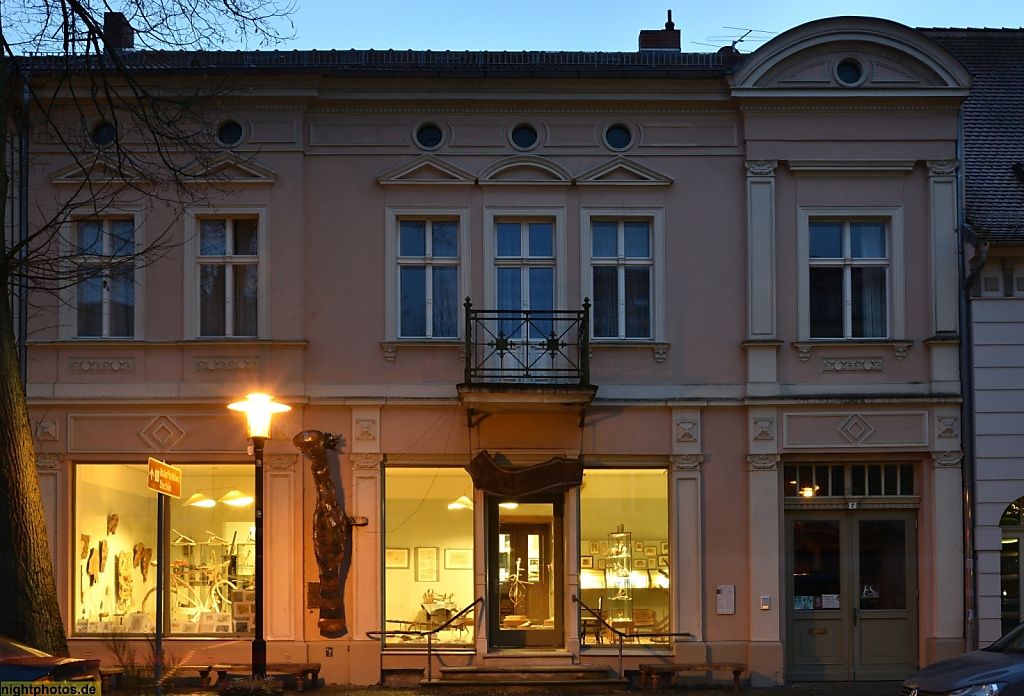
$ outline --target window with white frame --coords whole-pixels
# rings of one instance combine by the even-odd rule
[[[582,264],[587,269],[583,274],[583,295],[591,300],[591,335],[596,340],[632,341],[645,343],[665,341],[666,334],[664,273],[665,239],[664,208],[599,208],[583,207],[580,227],[583,231]]]
[[[74,290],[75,336],[79,338],[127,338],[135,336],[136,290],[136,265],[135,218],[130,216],[94,217],[73,221],[74,264],[76,275]]]
[[[888,338],[888,271],[887,226],[885,221],[867,220],[812,220],[809,224],[809,267],[810,337],[816,339],[843,338]]]
[[[257,213],[196,215],[194,219],[194,236],[196,251],[195,279],[198,337],[258,337],[260,329],[260,298],[262,290],[260,281],[261,219]]]
[[[403,218],[398,223],[399,334],[400,338],[457,338],[459,331],[459,224],[457,219]]]
[[[802,261],[799,291],[801,340],[901,340],[905,332],[903,277],[903,235],[901,210],[897,208],[863,209],[809,209],[801,209],[798,224],[798,247]]]

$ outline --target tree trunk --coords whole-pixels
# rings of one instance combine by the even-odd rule
[[[25,391],[21,381],[16,338],[14,333],[8,277],[2,268],[4,261],[0,256],[0,589],[0,633],[52,654],[68,655],[67,639],[59,605],[36,466],[36,462]]]

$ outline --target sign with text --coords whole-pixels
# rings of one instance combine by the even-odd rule
[[[154,458],[149,458],[147,488],[180,499],[181,485],[181,470]]]

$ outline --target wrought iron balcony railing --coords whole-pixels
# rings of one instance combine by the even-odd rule
[[[590,385],[589,354],[590,299],[585,299],[581,310],[473,310],[470,298],[465,299],[465,384],[527,384],[534,383]]]

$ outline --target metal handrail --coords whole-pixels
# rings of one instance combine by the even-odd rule
[[[389,630],[367,631],[366,636],[370,638],[380,638],[382,642],[389,636],[411,635],[416,636],[426,636],[427,642],[427,665],[426,674],[428,682],[432,681],[432,636],[452,625],[455,621],[472,610],[479,604],[482,610],[484,601],[483,597],[478,597],[473,602],[451,617],[444,623],[430,630],[412,631]]]
[[[619,663],[618,676],[623,678],[623,643],[626,638],[634,638],[640,635],[652,637],[684,637],[692,640],[696,638],[691,632],[645,632],[641,634],[634,633],[628,634],[621,631],[610,624],[597,612],[596,612],[575,595],[571,596],[572,601],[577,603],[599,622],[603,626],[616,635],[618,639],[618,655]]]

